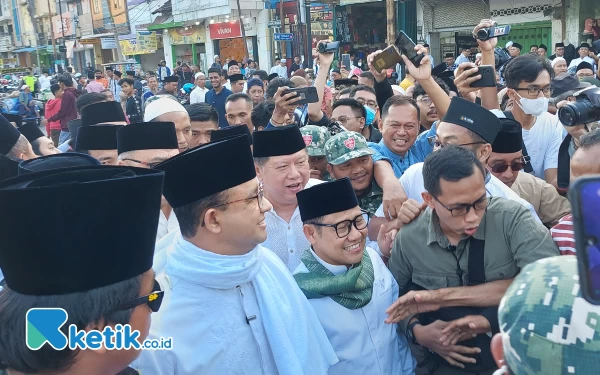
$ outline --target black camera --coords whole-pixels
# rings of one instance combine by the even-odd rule
[[[489,28],[483,28],[477,31],[476,35],[473,37],[482,41],[486,41],[492,38],[495,38],[509,34],[511,27],[510,25],[506,25],[502,26],[498,26]]]
[[[317,50],[321,53],[332,53],[337,52],[340,43],[339,41],[335,41],[335,42],[322,43],[318,44]]]
[[[558,114],[561,123],[565,126],[572,126],[584,124],[591,122],[600,121],[600,87],[592,86],[573,94],[576,98],[576,102],[570,103],[559,109]]]

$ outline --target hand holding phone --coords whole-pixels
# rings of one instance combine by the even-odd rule
[[[290,88],[283,91],[282,95],[284,96],[291,93],[296,93],[292,96],[287,100],[295,100],[294,103],[296,105],[301,105],[311,103],[315,103],[319,102],[318,94],[316,88],[313,86],[309,87],[299,88]],[[300,98],[297,101],[296,98]]]
[[[480,65],[477,71],[471,74],[470,77],[475,77],[480,76],[482,77],[474,81],[470,85],[470,87],[484,88],[485,87],[496,87],[496,78],[495,71],[493,67],[489,65]]]

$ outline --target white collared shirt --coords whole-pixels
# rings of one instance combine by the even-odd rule
[[[161,209],[160,211],[159,220],[157,231],[156,240],[157,242],[166,235],[171,232],[179,229],[179,224],[173,209],[170,214],[168,220]]]
[[[191,92],[190,97],[190,104],[201,103],[205,102],[205,96],[206,94],[209,90],[206,88],[204,88],[197,87]]]
[[[262,245],[275,253],[280,258],[290,271],[295,270],[301,262],[301,258],[304,251],[310,247],[310,245],[303,232],[303,225],[298,206],[296,208],[289,223],[283,219],[272,209],[265,213],[265,219],[267,226],[267,239]],[[305,189],[324,182],[323,181],[315,179],[310,179],[306,185]]]

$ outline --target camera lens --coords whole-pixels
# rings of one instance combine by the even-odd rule
[[[477,39],[484,41],[485,41],[489,39],[489,35],[488,34],[489,30],[486,28],[478,30],[477,35]]]
[[[558,114],[560,122],[565,126],[573,126],[577,124],[579,117],[579,113],[574,107],[573,103],[571,103],[566,106],[559,109]]]
[[[600,108],[595,108],[589,100],[585,99],[572,103],[570,103],[566,106],[559,109],[558,114],[559,118],[563,125],[568,126],[573,126],[583,124],[590,122],[597,121],[600,119]]]

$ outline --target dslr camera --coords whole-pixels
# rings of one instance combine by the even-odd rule
[[[600,88],[595,86],[591,86],[575,93],[576,102],[570,103],[559,109],[558,114],[561,123],[565,126],[572,126],[584,124],[591,122],[600,121]]]

